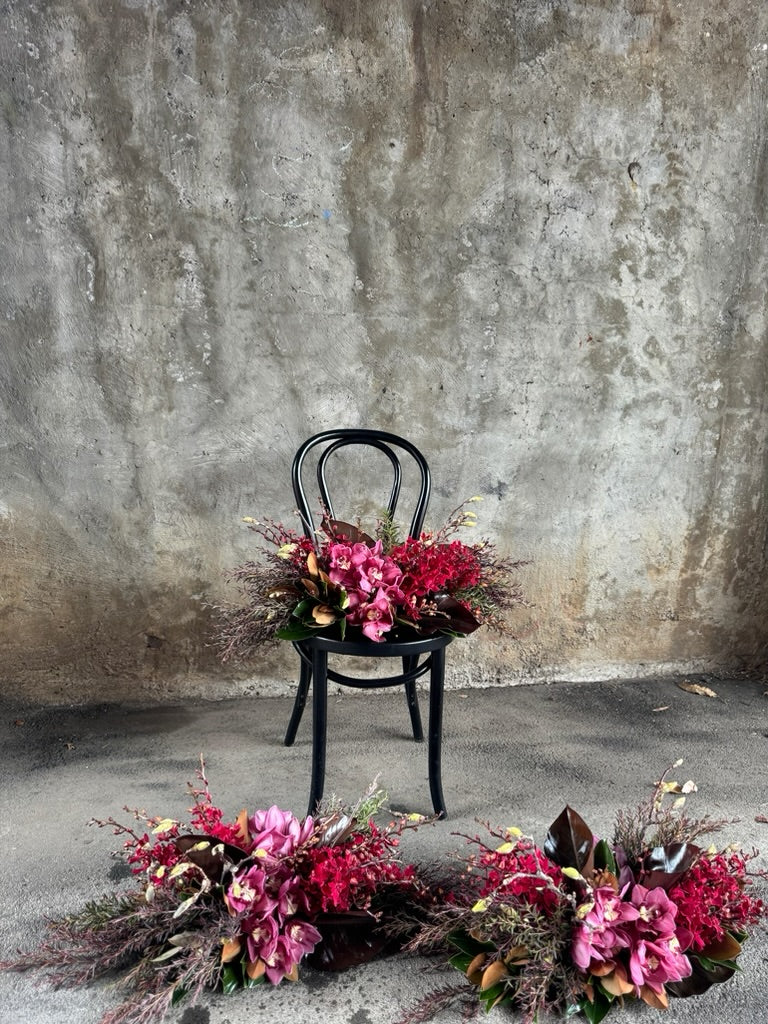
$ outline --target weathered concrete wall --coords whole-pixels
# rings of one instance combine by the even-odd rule
[[[452,648],[453,683],[739,667],[763,659],[766,640],[766,274],[768,13],[762,0],[475,0],[251,0],[53,0],[0,2],[1,188],[0,393],[2,672],[8,690],[56,699],[272,688],[292,677],[292,663],[276,654],[236,675],[221,671],[207,648],[208,602],[225,596],[220,572],[252,549],[241,515],[291,516],[288,463],[300,439],[330,425],[376,425],[410,435],[428,454],[438,486],[429,520],[436,524],[462,497],[482,493],[481,527],[512,555],[531,560],[521,577],[530,606],[518,613],[516,643],[485,636]]]

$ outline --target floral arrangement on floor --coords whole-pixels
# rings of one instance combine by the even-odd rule
[[[315,817],[300,819],[274,806],[249,815],[244,809],[233,823],[213,804],[202,760],[196,785],[189,785],[194,801],[189,824],[133,812],[138,828],[109,819],[91,822],[124,837],[123,857],[142,882],[137,890],[111,893],[89,903],[80,911],[49,923],[48,936],[36,949],[0,963],[0,969],[19,971],[41,969],[54,986],[76,987],[117,971],[128,996],[122,1004],[104,1014],[99,1024],[154,1024],[182,999],[194,1003],[206,988],[225,991],[296,979],[302,958],[322,970],[340,970],[392,949],[392,941],[377,930],[379,920],[392,914],[399,903],[422,903],[428,894],[412,866],[402,864],[396,854],[401,834],[425,819],[401,817],[380,828],[372,817],[381,810],[385,795],[373,786],[351,811],[330,805]]]
[[[596,838],[580,816],[567,806],[550,828],[543,849],[515,829],[488,831],[497,844],[494,848],[478,836],[466,837],[475,850],[465,858],[463,873],[442,884],[448,896],[432,907],[408,948],[416,953],[453,948],[450,963],[465,975],[464,983],[434,991],[402,1018],[402,1022],[426,1021],[456,1001],[480,1004],[487,1010],[506,1003],[520,1011],[528,1024],[547,1013],[569,1015],[580,1012],[593,1024],[627,999],[640,999],[654,1008],[666,1009],[669,995],[692,997],[731,977],[748,930],[766,917],[768,908],[748,891],[752,873],[766,879],[766,872],[750,872],[748,866],[757,853],[745,854],[733,847],[704,849],[693,841],[718,830],[730,822],[690,818],[681,811],[687,794],[697,789],[692,781],[681,786],[668,780],[668,768],[647,801],[634,810],[617,814],[612,842]]]
[[[325,516],[314,541],[278,523],[244,520],[269,545],[260,561],[250,561],[231,570],[228,577],[237,585],[246,603],[238,608],[221,608],[217,642],[223,660],[251,655],[258,648],[279,640],[299,640],[319,634],[343,639],[349,632],[377,643],[403,635],[426,636],[440,632],[466,636],[483,624],[504,631],[504,612],[521,598],[509,575],[522,564],[500,556],[488,539],[468,545],[454,537],[460,529],[475,525],[476,516],[464,502],[440,530],[400,541],[396,525],[388,517],[379,521],[374,538],[357,527]]]
[[[550,828],[542,849],[516,829],[487,828],[491,840],[466,836],[472,850],[453,871],[438,863],[417,868],[403,864],[397,854],[400,837],[425,819],[402,816],[381,828],[372,817],[381,810],[383,794],[374,787],[349,812],[335,804],[302,821],[275,806],[228,821],[212,800],[202,761],[188,825],[134,811],[137,828],[110,819],[93,821],[124,838],[122,854],[142,884],[136,889],[104,895],[75,913],[49,923],[48,935],[36,949],[0,963],[1,970],[41,970],[56,986],[77,986],[117,972],[128,997],[103,1015],[99,1024],[157,1024],[180,999],[194,1003],[206,989],[235,990],[296,979],[301,961],[319,970],[341,970],[403,948],[413,954],[446,954],[464,977],[427,995],[401,1017],[400,1024],[423,1023],[457,1002],[470,1012],[505,1005],[520,1012],[529,1024],[549,1014],[571,1016],[580,1012],[593,1024],[630,999],[661,1009],[671,996],[693,996],[731,978],[748,931],[768,918],[768,907],[749,890],[756,876],[768,881],[768,873],[749,869],[755,855],[694,842],[731,822],[686,816],[682,806],[695,784],[670,782],[668,769],[639,808],[617,813],[612,841],[596,838],[580,816],[567,806]]]

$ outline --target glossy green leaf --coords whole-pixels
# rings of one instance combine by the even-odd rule
[[[590,1024],[597,1024],[604,1019],[612,1007],[613,997],[608,996],[600,988],[595,988],[594,993],[594,999],[591,1001],[586,998],[582,999],[579,1005],[581,1011],[587,1019]]]
[[[503,983],[498,983],[487,989],[481,990],[478,993],[479,1000],[487,1013],[496,1005],[501,1001],[507,1001],[501,998],[506,994],[510,1000],[514,994],[514,990],[508,991],[507,985]]]
[[[594,865],[597,870],[606,870],[615,875],[619,875],[616,862],[612,849],[605,839],[598,841],[594,848]]]
[[[448,963],[454,968],[463,974],[466,974],[470,964],[474,958],[471,954],[463,952],[459,952],[450,957]]]
[[[238,966],[231,964],[226,964],[221,973],[221,987],[224,994],[229,995],[242,987],[242,976]]]
[[[279,639],[291,641],[296,641],[304,639],[317,635],[318,629],[299,624],[283,627],[275,631],[275,636]]]
[[[180,985],[176,985],[173,990],[171,1001],[171,1006],[175,1006],[183,1000],[187,994],[187,989]]]
[[[471,960],[478,952],[488,951],[492,951],[497,948],[493,943],[475,939],[467,933],[463,931],[457,931],[450,934],[447,941],[456,948],[469,955]]]

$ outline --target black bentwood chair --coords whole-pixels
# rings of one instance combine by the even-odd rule
[[[325,778],[328,680],[347,686],[364,689],[404,686],[414,740],[420,743],[424,739],[416,689],[416,680],[428,672],[430,680],[428,746],[428,772],[430,792],[435,813],[447,817],[441,782],[441,751],[445,650],[453,637],[437,634],[413,639],[395,639],[376,642],[366,639],[343,640],[317,636],[295,641],[294,646],[301,658],[299,685],[292,714],[284,740],[286,746],[293,745],[311,684],[313,688],[313,724],[312,771],[308,813],[313,813],[323,794]],[[393,483],[386,508],[390,516],[394,516],[402,483],[401,457],[403,453],[415,462],[420,478],[419,494],[409,531],[411,537],[420,537],[432,486],[429,469],[423,456],[413,444],[391,433],[365,429],[338,429],[323,432],[308,439],[297,451],[292,468],[293,489],[306,536],[315,541],[316,532],[313,514],[304,489],[303,476],[307,456],[313,448],[312,461],[317,459],[316,473],[322,505],[331,519],[336,518],[327,483],[328,459],[341,449],[350,446],[367,446],[385,454],[391,466]],[[328,667],[328,655],[352,656],[366,658],[401,658],[403,670],[397,674],[375,678],[362,678],[345,675]]]

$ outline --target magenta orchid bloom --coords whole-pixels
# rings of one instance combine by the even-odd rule
[[[291,813],[283,810],[274,805],[267,810],[258,810],[247,820],[252,838],[252,850],[259,850],[273,858],[288,857],[311,836],[314,826],[314,820],[308,816],[303,823]]]
[[[593,963],[612,963],[621,950],[630,947],[629,928],[638,915],[637,908],[623,900],[609,885],[594,890],[590,901],[578,907],[576,914],[579,921],[574,930],[572,941],[572,953],[574,961],[581,970],[588,972]]]
[[[279,937],[279,925],[273,916],[267,916],[251,922],[243,929],[246,934],[246,941],[248,956],[252,963],[260,959],[266,961],[275,954]]]
[[[669,898],[665,890],[658,887],[649,890],[640,884],[636,884],[632,890],[631,897],[631,903],[638,909],[638,915],[635,926],[638,932],[655,937],[665,937],[673,936],[676,931],[676,919],[677,907]]]
[[[245,913],[258,916],[271,913],[277,902],[266,891],[268,878],[266,872],[257,865],[253,865],[245,872],[236,875],[226,893],[226,900],[229,907],[234,913]]]
[[[268,980],[274,985],[278,984],[301,960],[305,953],[311,952],[322,937],[319,931],[313,926],[305,922],[293,921],[287,927],[283,935],[278,938],[273,951],[267,956],[261,956],[266,966],[265,974]]]
[[[676,937],[673,935],[667,938],[661,938],[655,941],[640,939],[632,950],[629,959],[629,970],[631,980],[639,989],[646,985],[658,994],[662,994],[665,983],[679,981],[691,974],[692,968],[690,961],[680,950],[680,945]]]
[[[372,600],[359,606],[357,617],[362,627],[363,634],[373,641],[382,642],[383,634],[391,629],[394,623],[391,604],[387,594],[380,591]]]

